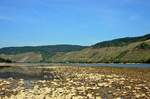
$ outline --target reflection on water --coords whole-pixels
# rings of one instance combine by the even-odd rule
[[[24,87],[28,89],[30,88],[34,88],[32,87],[34,86],[32,82],[35,82],[39,80],[52,80],[54,79],[54,75],[50,72],[46,72],[48,71],[48,69],[42,68],[38,68],[25,66],[21,67],[9,67],[7,66],[5,67],[6,66],[0,68],[0,79],[8,79],[8,81],[13,81],[11,87],[11,89],[13,89],[17,87],[18,86],[16,82],[14,82],[16,81],[11,79],[13,79],[20,80],[18,79],[23,79],[24,81]]]
[[[1,67],[0,70],[0,78],[7,78],[11,77],[15,79],[21,79],[21,78],[29,80],[31,79],[34,80],[41,80],[46,79],[44,80],[49,79],[55,79],[53,78],[54,76],[51,72],[47,72],[48,70],[49,69],[42,68],[30,67],[26,66],[25,68],[25,66],[21,67],[16,67],[12,66],[14,67]]]
[[[150,68],[150,64],[113,64],[99,63],[88,64],[84,63],[86,64],[79,63],[77,64],[72,64],[70,65],[83,66],[98,66],[103,67],[107,66],[110,67],[132,67],[130,68],[134,67],[137,68],[135,67],[140,68]]]
[[[150,68],[150,64],[146,64],[140,63],[136,64],[135,62],[135,64],[131,63],[125,64],[121,63],[115,64],[117,63],[0,63],[0,67],[5,66],[5,67],[8,66],[6,67],[12,66],[23,67],[21,68],[25,67],[24,69],[26,69],[26,67],[42,67],[43,69],[43,67],[46,68],[47,67],[48,68],[54,66],[95,66],[106,67],[104,66],[113,67],[131,67],[146,68]]]

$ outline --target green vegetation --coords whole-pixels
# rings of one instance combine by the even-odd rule
[[[39,46],[31,47],[33,46],[18,47],[7,47],[0,49],[0,54],[17,54],[29,52],[36,52],[47,53],[60,52],[64,52],[77,51],[87,47],[83,46],[73,45],[50,45],[48,46]]]
[[[105,41],[107,42],[98,43],[101,45],[97,45],[97,44],[83,50],[74,52],[64,53],[63,54],[59,53],[54,56],[51,58],[53,62],[68,62],[85,63],[149,63],[150,55],[150,35],[144,35],[146,36],[137,37],[127,38],[123,38],[110,41]]]
[[[0,58],[0,62],[2,62],[11,63],[12,61],[8,59]]]
[[[0,57],[18,62],[51,62],[58,63],[56,62],[69,63],[150,63],[150,34],[148,34],[143,36],[137,37],[129,37],[117,39],[114,40],[101,42],[94,45],[88,47],[84,46],[66,45],[56,45],[46,46],[28,47],[14,47],[4,48],[0,49]]]
[[[114,47],[115,45],[115,47],[119,46],[123,47],[121,46],[126,46],[127,45],[135,42],[144,41],[150,39],[150,34],[148,34],[143,36],[137,37],[128,37],[124,38],[116,39],[110,41],[106,41],[98,43],[92,46],[92,47],[96,48],[109,47]]]
[[[141,45],[136,46],[136,48],[141,49],[150,49],[150,44],[148,44],[144,42],[144,43],[139,44]]]
[[[23,56],[22,54],[24,53],[24,57],[25,56],[27,56],[25,53],[29,53],[34,52],[34,55],[35,56],[39,55],[40,53],[42,57],[42,60],[38,58],[37,60],[40,62],[44,62],[46,61],[47,63],[47,60],[58,52],[65,52],[76,51],[83,50],[81,49],[86,48],[86,46],[70,45],[51,45],[47,46],[39,46],[33,47],[29,46],[21,47],[8,47],[0,49],[0,54],[4,54],[6,57],[6,58],[10,58],[11,57],[12,58],[16,58],[17,56],[17,59],[13,59],[17,61],[18,60],[18,55],[21,60],[20,56]],[[29,55],[33,55],[33,54],[31,54]],[[33,62],[38,62],[36,61],[35,61]],[[11,56],[9,57],[6,56]],[[36,53],[37,55],[35,55]],[[33,56],[29,56],[31,57]]]

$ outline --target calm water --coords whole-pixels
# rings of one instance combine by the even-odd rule
[[[150,68],[150,64],[110,64],[100,63],[97,63],[93,64],[73,64],[71,65],[80,66],[102,66],[105,67],[103,66],[114,67],[132,67],[145,68]]]
[[[90,63],[92,64],[86,63],[13,63],[9,64],[7,63],[3,64],[5,63],[0,63],[0,66],[17,66],[21,67],[19,66],[24,67],[24,66],[27,67],[43,67],[58,66],[102,66],[117,67],[131,67],[146,68],[150,68],[150,64],[115,64],[111,63],[113,64],[103,63]]]

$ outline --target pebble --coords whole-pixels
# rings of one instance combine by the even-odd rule
[[[96,99],[102,99],[102,97],[100,96],[96,96]]]
[[[112,74],[111,76],[110,74],[108,75],[106,74],[104,75],[96,73],[85,73],[87,72],[81,73],[77,73],[71,72],[71,75],[73,75],[73,77],[68,74],[71,77],[64,80],[63,79],[45,80],[41,80],[33,81],[33,87],[31,88],[26,88],[25,85],[25,80],[23,79],[16,80],[19,85],[17,88],[11,89],[12,93],[11,97],[7,97],[4,92],[8,92],[9,94],[9,85],[13,84],[12,83],[13,78],[10,78],[6,80],[1,80],[0,78],[0,95],[5,95],[6,97],[6,99],[104,99],[101,97],[105,97],[105,95],[111,96],[115,99],[122,99],[124,98],[120,97],[121,95],[125,97],[125,99],[126,99],[126,95],[131,94],[129,93],[133,94],[133,99],[136,98],[141,98],[149,96],[150,91],[149,90],[150,88],[148,84],[136,83],[134,79],[127,78],[123,76]],[[144,94],[142,91],[142,87],[143,88],[146,90]],[[45,75],[44,76],[45,79],[49,76]],[[147,83],[146,80],[145,83]],[[12,94],[14,93],[16,93],[16,94]]]

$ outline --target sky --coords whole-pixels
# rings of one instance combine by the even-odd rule
[[[143,35],[150,33],[150,0],[0,0],[0,47],[17,46],[28,46],[47,45],[64,44],[87,45],[91,45],[102,41],[109,40],[117,38],[126,37],[138,36]]]

